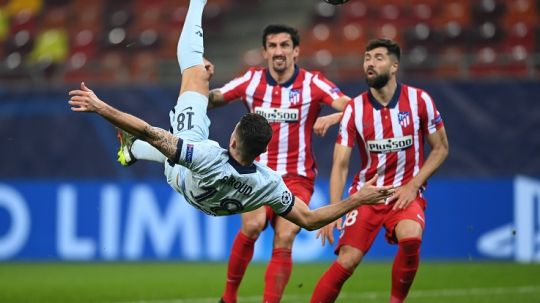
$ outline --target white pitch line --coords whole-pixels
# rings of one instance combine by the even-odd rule
[[[412,290],[408,298],[445,297],[455,297],[478,296],[510,294],[540,293],[540,286],[530,285],[531,286],[508,287],[480,288],[445,289],[423,290]],[[217,296],[210,298],[177,299],[173,300],[150,300],[130,301],[118,302],[121,303],[216,303],[219,299]],[[389,292],[372,292],[352,293],[342,292],[339,297],[340,299],[357,300],[375,300],[388,297]],[[262,296],[244,296],[239,298],[238,302],[255,303],[260,302]],[[286,295],[285,299],[300,302],[307,301],[310,295]]]

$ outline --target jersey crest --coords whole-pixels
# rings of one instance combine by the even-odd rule
[[[301,95],[301,90],[299,89],[291,89],[289,92],[289,102],[293,105],[299,104]]]
[[[410,122],[410,113],[408,112],[399,112],[398,115],[398,120],[400,124],[402,127],[406,127],[409,126]]]

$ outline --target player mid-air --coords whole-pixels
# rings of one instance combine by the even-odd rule
[[[317,167],[312,146],[313,133],[323,136],[331,125],[339,123],[341,112],[319,118],[322,107],[327,106],[342,112],[350,98],[343,94],[340,89],[320,72],[307,70],[297,65],[300,52],[300,35],[297,29],[284,24],[270,24],[265,27],[262,33],[262,54],[266,61],[265,67],[251,66],[240,76],[233,79],[223,86],[209,91],[208,109],[224,106],[241,99],[249,112],[260,114],[268,120],[273,132],[267,148],[256,160],[280,174],[285,184],[294,196],[309,205],[314,190]],[[273,229],[272,253],[264,277],[265,282],[262,301],[266,303],[276,303],[280,301],[293,270],[292,250],[295,239],[300,231],[300,227],[277,215],[268,207],[262,207],[255,210],[241,214],[241,226],[234,239],[230,251],[224,290],[221,297],[222,303],[236,303],[241,283],[254,254],[256,242],[264,230],[270,225]],[[124,132],[119,132],[120,146],[118,153],[118,161],[126,167],[140,160],[148,160],[163,164],[168,160],[161,152],[143,140],[136,140],[130,135]]]
[[[272,134],[272,130],[266,119],[258,114],[246,114],[236,126],[231,135],[228,150],[222,148],[215,142],[208,139],[210,121],[206,114],[209,91],[209,81],[213,72],[211,66],[205,66],[203,59],[203,30],[201,26],[202,13],[207,0],[191,0],[183,29],[178,44],[178,58],[182,74],[180,93],[176,105],[170,114],[172,133],[150,125],[137,117],[120,111],[101,100],[82,82],[80,89],[69,91],[71,109],[76,112],[95,112],[117,127],[144,141],[148,142],[170,160],[164,164],[167,181],[171,187],[183,195],[186,201],[207,214],[219,216],[244,212],[268,205],[279,215],[308,230],[316,229],[329,223],[362,204],[379,204],[394,193],[391,186],[373,187],[374,178],[355,194],[340,203],[312,210],[304,203],[296,203],[299,199],[293,196],[279,175],[267,167],[253,160],[265,151]]]

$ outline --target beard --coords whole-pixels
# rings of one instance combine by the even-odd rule
[[[275,63],[274,59],[273,61],[272,59],[272,66],[275,72],[280,73],[285,72],[287,69],[288,68],[287,63],[287,59],[285,58],[282,59],[284,60],[280,63]]]
[[[380,89],[385,86],[388,82],[390,77],[389,73],[384,73],[382,74],[378,74],[374,77],[370,78],[366,77],[366,82],[368,86],[376,89]]]

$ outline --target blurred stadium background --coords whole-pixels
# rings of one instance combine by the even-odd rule
[[[219,296],[230,245],[240,223],[238,217],[208,218],[181,201],[164,181],[161,165],[139,162],[127,170],[116,163],[116,142],[114,129],[97,117],[72,114],[67,105],[67,92],[85,81],[99,96],[126,111],[139,115],[154,125],[168,128],[168,112],[176,101],[180,74],[176,61],[176,45],[188,4],[188,0],[0,0],[0,261],[0,302],[127,301],[134,297],[110,296],[92,297],[91,286],[68,298],[43,297],[25,300],[30,284],[49,285],[35,280],[14,279],[39,268],[44,278],[66,266],[63,261],[174,261],[175,272],[163,276],[188,280],[197,269],[216,264],[209,272],[220,273],[207,286]],[[433,280],[457,280],[447,284],[447,288],[469,289],[464,296],[440,298],[411,297],[411,302],[482,302],[470,289],[489,286],[496,296],[517,302],[540,302],[540,148],[540,0],[354,0],[337,7],[315,0],[209,0],[204,16],[206,56],[217,66],[211,87],[218,87],[239,74],[248,66],[264,64],[260,53],[262,28],[273,22],[296,26],[301,32],[300,66],[322,71],[351,97],[365,90],[361,58],[366,41],[376,36],[398,40],[403,50],[400,80],[425,89],[434,97],[445,121],[451,148],[449,158],[428,185],[428,225],[422,250],[426,271],[421,270],[414,289],[427,289]],[[323,263],[312,272],[307,271],[303,293],[308,292],[333,256],[331,247],[321,248],[313,233],[302,231],[295,245],[294,258],[305,265]],[[314,146],[319,166],[317,189],[311,205],[317,207],[326,201],[336,127],[324,138],[315,138]],[[211,112],[211,137],[226,145],[232,127],[245,110],[240,102]],[[192,296],[190,286],[173,293],[138,286],[149,282],[142,278],[130,281],[139,301],[154,299],[189,298],[208,296],[208,288]],[[395,250],[379,239],[367,259],[377,262],[371,274],[387,269]],[[258,242],[254,260],[264,262],[271,252],[271,232],[266,232]],[[90,263],[85,269],[78,268],[58,282],[72,286],[76,272],[86,274],[89,267],[107,266]],[[358,295],[342,302],[384,302],[383,296]],[[438,264],[457,268],[455,279],[436,274]],[[484,271],[500,279],[494,283],[466,278]],[[505,263],[491,272],[480,266],[486,262]],[[153,278],[174,289],[175,285],[157,278],[167,265],[159,268]],[[518,287],[510,298],[502,295],[508,285]],[[183,268],[187,261],[209,263]],[[384,285],[373,288],[385,295],[389,287]],[[285,302],[306,302],[308,297],[289,299]],[[109,275],[97,270],[95,281]],[[254,279],[262,280],[264,264]],[[50,268],[35,261],[55,262]],[[359,164],[354,156],[351,174]],[[520,292],[532,294],[526,298],[515,295]],[[302,287],[295,284],[289,295]],[[144,263],[138,270],[148,273]],[[388,276],[377,276],[383,284]],[[444,288],[443,281],[432,288]]]

